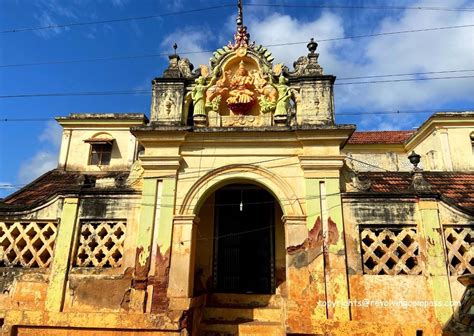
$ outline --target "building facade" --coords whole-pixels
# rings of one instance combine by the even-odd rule
[[[3,335],[298,335],[440,335],[443,325],[451,318],[465,288],[456,278],[474,273],[473,241],[474,219],[474,112],[434,114],[415,131],[357,132],[355,125],[335,124],[333,90],[335,76],[325,75],[318,61],[317,42],[309,41],[308,54],[297,59],[292,70],[281,64],[274,64],[270,51],[250,40],[240,9],[234,41],[213,53],[209,66],[194,67],[188,60],[172,54],[163,76],[153,80],[150,119],[141,114],[74,114],[56,119],[64,129],[58,167],[0,202],[1,319]]]

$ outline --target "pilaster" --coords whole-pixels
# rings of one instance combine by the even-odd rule
[[[426,252],[425,261],[425,267],[428,284],[432,293],[432,298],[435,303],[441,303],[434,305],[435,314],[438,321],[443,324],[450,318],[453,312],[453,308],[448,304],[451,300],[449,281],[443,244],[442,229],[439,219],[438,210],[438,205],[436,199],[419,197],[418,208],[420,221],[419,226],[419,235],[420,247]]]
[[[143,182],[142,197],[139,224],[137,230],[136,253],[135,269],[134,273],[133,286],[131,294],[131,310],[139,312],[143,312],[146,301],[146,291],[149,269],[150,271],[152,241],[156,210],[156,205],[159,198],[158,192],[158,186],[159,182],[157,178],[146,178]]]
[[[313,316],[315,320],[328,319],[342,321],[348,321],[350,317],[350,311],[347,302],[349,298],[344,234],[344,230],[340,192],[339,170],[343,165],[344,156],[337,155],[323,157],[317,156],[304,156],[299,158],[304,171],[306,190],[307,218],[307,227],[309,231],[309,238],[314,249],[313,253],[317,255],[310,267],[313,280],[320,284],[322,288],[318,288],[318,293],[324,293],[324,296],[315,309]]]
[[[173,224],[172,247],[173,254],[171,259],[170,268],[170,280],[168,290],[168,297],[173,298],[191,298],[193,295],[194,271],[195,248],[196,246],[196,228],[199,218],[194,215],[182,216],[184,215],[176,216],[174,217]]]
[[[440,141],[444,166],[447,171],[453,171],[453,166],[451,153],[450,148],[448,133],[448,130],[444,128],[441,128],[436,131],[438,132]]]
[[[53,259],[51,265],[48,290],[47,288],[45,307],[47,311],[56,312],[60,312],[63,306],[69,267],[71,256],[71,248],[73,245],[73,240],[77,219],[78,205],[79,201],[78,198],[65,198],[63,204],[59,226],[55,243]]]

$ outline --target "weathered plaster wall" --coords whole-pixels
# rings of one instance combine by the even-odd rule
[[[64,166],[66,170],[73,171],[95,172],[108,171],[127,170],[133,162],[136,152],[136,139],[130,132],[128,127],[117,128],[103,127],[71,129],[65,129],[62,142],[60,158],[59,167]],[[105,132],[111,135],[114,139],[111,158],[110,165],[99,167],[95,165],[89,165],[90,149],[91,145],[83,141],[93,137],[101,132]]]
[[[474,217],[464,214],[457,210],[442,202],[439,202],[439,214],[440,222],[443,227],[455,226],[456,227],[474,227]],[[453,276],[449,276],[449,281],[452,298],[455,301],[459,301],[464,293],[465,287],[457,280],[458,276]],[[446,239],[445,235],[443,239]]]
[[[29,269],[21,267],[1,267],[0,270],[1,277],[0,282],[0,310],[16,309],[35,310],[44,308],[49,275],[50,270],[48,268],[44,269],[36,268]],[[1,217],[0,221],[6,221],[15,222],[20,220],[24,222],[57,222],[60,217],[63,206],[63,200],[56,198],[36,208],[18,213],[14,212],[8,213]],[[3,245],[1,250],[3,251]]]
[[[449,143],[453,166],[454,171],[463,171],[474,170],[474,154],[473,145],[471,141],[471,135],[474,131],[474,127],[455,127],[451,128],[448,128],[448,135]]]
[[[470,126],[446,126],[433,129],[430,134],[424,137],[414,148],[415,152],[422,155],[422,163],[428,170],[449,171],[468,171],[474,169],[474,154],[472,148],[470,135],[474,132],[474,127]]]
[[[413,167],[408,159],[408,155],[405,151],[398,149],[392,149],[385,147],[378,146],[374,148],[374,146],[355,146],[347,145],[344,149],[342,153],[348,156],[346,160],[347,164],[353,166],[358,171],[411,171]],[[420,167],[424,167],[421,164]]]
[[[403,227],[408,224],[416,227],[418,222],[416,208],[416,203],[409,199],[403,201],[399,199],[384,200],[380,199],[374,200],[350,200],[345,198],[343,203],[344,223],[347,259],[348,263],[350,299],[364,303],[364,300],[374,301],[383,300],[387,302],[392,301],[410,302],[419,301],[432,301],[432,295],[425,276],[421,275],[374,275],[364,274],[363,269],[360,235],[360,226],[382,226]],[[390,322],[399,323],[406,321],[423,321],[427,323],[437,323],[433,307],[398,307],[394,306],[386,307],[373,304],[362,304],[351,307],[351,312],[353,320],[372,320],[374,316],[385,316],[390,318]],[[375,201],[378,206],[373,206]]]
[[[113,311],[117,312],[129,310],[129,305],[133,271],[135,264],[136,234],[138,225],[140,206],[140,196],[130,197],[118,196],[114,197],[95,195],[92,197],[82,198],[79,205],[73,240],[73,248],[71,254],[71,267],[68,277],[65,295],[64,311],[73,312],[100,311]],[[99,222],[103,221],[126,220],[126,230],[123,245],[123,254],[121,266],[116,268],[77,267],[75,263],[77,246],[80,238],[80,226],[83,221]],[[103,296],[106,291],[107,295]]]

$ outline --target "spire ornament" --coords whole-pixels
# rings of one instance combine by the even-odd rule
[[[248,48],[249,46],[250,35],[247,30],[247,28],[243,23],[243,9],[242,0],[238,0],[238,15],[236,21],[236,32],[234,35],[234,43],[230,42],[228,43],[228,47],[233,50],[235,50],[239,48]]]

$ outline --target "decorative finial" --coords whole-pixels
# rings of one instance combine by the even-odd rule
[[[177,50],[178,46],[177,43],[174,43],[173,46],[174,51],[174,55],[177,55]]]
[[[429,182],[424,179],[423,173],[423,169],[419,168],[418,165],[420,162],[421,156],[413,151],[412,152],[408,157],[409,161],[413,164],[414,168],[412,172],[412,180],[411,187],[414,191],[419,192],[430,192],[431,190],[431,186]]]
[[[236,21],[238,27],[241,26],[243,26],[243,9],[242,0],[238,0],[238,15]]]
[[[420,162],[421,156],[413,151],[412,152],[408,157],[409,160],[412,165],[414,165],[416,171],[418,168],[419,170],[418,165]]]
[[[311,54],[314,54],[318,46],[318,45],[314,40],[314,38],[311,38],[309,43],[308,43],[307,47]]]
[[[248,34],[246,25],[244,27],[243,20],[243,7],[242,0],[238,0],[238,15],[236,21],[237,25],[236,32],[234,36],[235,43],[230,42],[228,43],[228,47],[234,50],[239,48],[242,47],[247,48],[249,45],[250,34]]]

